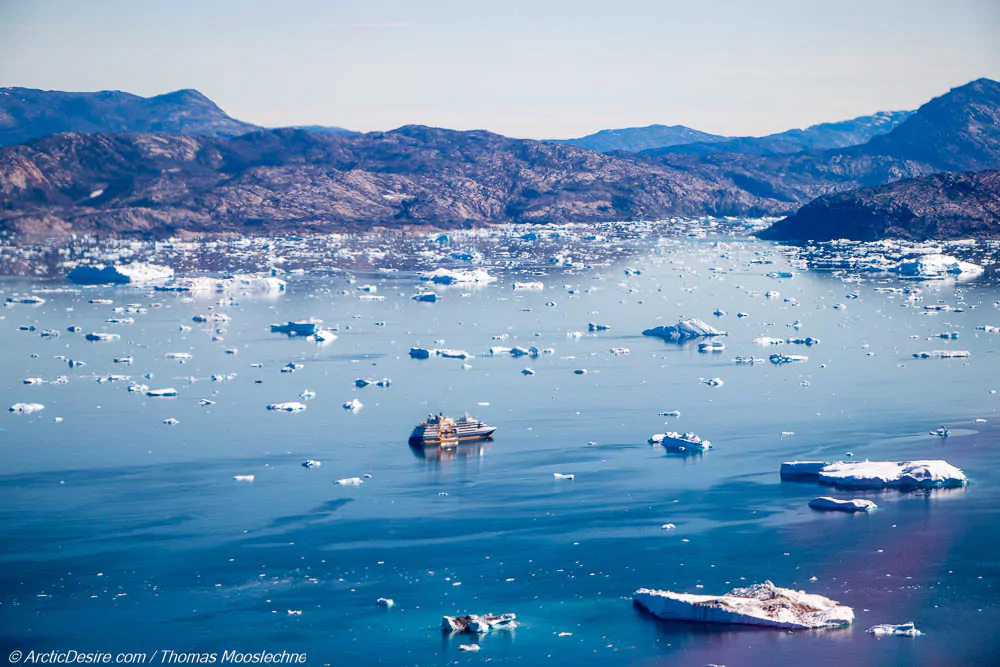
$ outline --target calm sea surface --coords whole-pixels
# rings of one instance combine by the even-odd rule
[[[413,302],[420,283],[413,273],[357,274],[358,282],[375,284],[385,301],[364,301],[343,277],[290,277],[287,293],[271,298],[184,297],[117,286],[44,294],[47,303],[0,310],[0,391],[4,403],[39,402],[43,412],[0,416],[0,641],[1,649],[212,652],[260,650],[306,652],[311,664],[445,665],[482,663],[676,665],[987,665],[1000,663],[1000,399],[1000,334],[975,331],[978,325],[1000,325],[1000,288],[991,283],[922,283],[922,302],[874,290],[905,285],[885,277],[857,283],[796,268],[792,280],[765,275],[790,268],[768,244],[692,240],[588,270],[554,267],[538,277],[490,269],[501,280],[484,288],[440,288],[437,304]],[[851,629],[799,632],[659,622],[633,609],[630,596],[638,586],[714,594],[768,579],[776,584],[826,595],[855,608],[857,621]],[[806,503],[830,489],[778,479],[780,462],[792,459],[842,460],[847,454],[875,460],[944,459],[966,471],[971,484],[957,491],[832,493],[876,500],[880,509],[868,515],[815,513]],[[496,442],[438,459],[421,455],[406,445],[410,429],[430,412],[470,413],[498,427]],[[473,638],[442,636],[441,615],[511,611],[524,623],[514,633],[482,636],[478,654],[458,651]],[[639,333],[681,317],[699,317],[729,332],[724,353],[708,354]],[[310,316],[339,327],[337,340],[325,346],[268,332],[268,324]],[[696,432],[716,445],[707,455],[683,457],[645,443],[651,434],[671,429]],[[128,382],[96,382],[114,372],[155,387],[177,387],[177,398],[155,399],[126,391]],[[925,636],[873,638],[866,627],[913,620]],[[808,354],[799,364],[736,366],[735,355]],[[410,346],[466,349],[475,358],[412,360]],[[537,359],[483,356],[494,345],[552,348]],[[0,281],[3,297],[67,284],[11,278]],[[267,403],[294,401],[307,389],[317,393],[301,414],[267,412]],[[818,346],[761,347],[758,337],[817,336]],[[946,348],[971,350],[970,359],[915,360],[913,352]],[[232,317],[222,334],[191,319],[212,309]],[[90,343],[69,327],[122,334],[118,342]],[[393,379],[391,388],[354,388],[357,377]],[[113,306],[161,303],[142,314],[114,315]],[[69,376],[67,384],[22,385],[23,378]],[[512,291],[514,280],[542,280],[544,291]],[[336,485],[335,479],[369,475],[359,487]],[[939,302],[962,310],[928,313],[922,306]],[[947,440],[927,434],[943,423],[953,431]],[[609,324],[612,330],[590,335],[587,322]],[[192,354],[185,364],[163,356],[172,351]],[[341,407],[354,397],[365,405],[355,413]],[[379,596],[396,600],[392,610],[375,607]],[[105,323],[110,317],[135,317],[132,325]],[[290,360],[304,365],[294,373],[279,372]],[[55,340],[38,336],[46,327],[62,332]],[[943,331],[959,331],[958,341],[935,338]],[[123,354],[135,357],[131,367],[112,362]],[[698,379],[715,377],[725,385],[709,387]],[[71,369],[60,356],[88,363]],[[765,253],[775,264],[754,264]]]

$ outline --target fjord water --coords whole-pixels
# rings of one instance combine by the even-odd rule
[[[923,303],[873,290],[903,284],[883,277],[850,284],[829,273],[797,272],[791,280],[764,275],[789,268],[775,252],[773,266],[750,263],[767,244],[689,241],[592,270],[547,270],[542,292],[513,292],[508,272],[490,287],[441,289],[438,304],[412,302],[418,282],[413,274],[359,275],[359,282],[377,282],[383,302],[362,301],[342,277],[291,279],[286,294],[216,308],[232,316],[223,341],[212,341],[213,326],[179,330],[219,300],[110,287],[44,295],[47,304],[4,309],[0,329],[3,400],[44,403],[41,413],[4,416],[0,425],[0,564],[0,641],[4,649],[209,652],[261,650],[307,652],[310,664],[440,665],[491,662],[530,664],[922,665],[995,664],[1000,654],[1000,538],[998,534],[1000,442],[1000,335],[974,331],[978,324],[1000,325],[1000,288],[988,282],[923,284]],[[850,629],[802,632],[658,622],[632,608],[629,595],[640,586],[713,594],[767,579],[854,606],[858,620]],[[967,489],[926,493],[846,492],[778,479],[783,459],[843,459],[849,452],[861,460],[945,459],[968,473]],[[495,442],[439,458],[421,456],[405,444],[410,430],[427,412],[476,415],[499,428]],[[510,611],[524,623],[514,633],[483,636],[478,654],[457,650],[472,638],[442,636],[441,615]],[[640,335],[641,329],[698,316],[729,332],[721,355]],[[324,346],[268,332],[267,324],[308,316],[339,325],[338,340]],[[645,443],[651,433],[692,430],[716,444],[706,455],[683,457]],[[806,504],[818,495],[873,498],[880,509],[857,516],[814,512]],[[94,378],[109,373],[126,373],[153,387],[177,386],[177,399],[151,399]],[[106,324],[112,308],[87,302],[106,297],[118,304],[160,302],[129,326]],[[777,352],[808,354],[803,364],[736,366],[733,357]],[[866,627],[914,620],[925,636],[873,639]],[[554,348],[537,359],[477,356],[500,344]],[[467,349],[474,359],[409,359],[413,345]],[[817,336],[819,346],[760,347],[751,341],[759,336]],[[297,399],[305,388],[317,392],[302,414],[267,413],[266,404]],[[912,352],[945,348],[968,349],[969,360],[915,360]],[[65,329],[74,323],[87,331],[119,331],[120,342],[90,343]],[[64,284],[10,278],[1,285],[6,295]],[[69,384],[25,386],[22,379],[66,374]],[[356,377],[393,379],[389,389],[353,387]],[[964,311],[928,313],[921,306],[941,301]],[[338,486],[335,479],[371,474],[360,487]],[[608,332],[586,334],[589,321],[612,325]],[[355,414],[340,405],[355,396],[365,405]],[[927,433],[943,423],[953,431],[946,440]],[[164,358],[166,352],[190,352],[186,364]],[[289,360],[305,364],[295,374],[278,371]],[[131,368],[111,363],[123,353],[135,357]],[[37,336],[44,327],[62,331],[54,341]],[[376,608],[379,596],[396,600],[392,610]],[[72,370],[56,355],[88,362]],[[212,383],[211,374],[237,373],[236,378]],[[956,329],[960,340],[928,339]],[[698,381],[722,377],[719,388]]]

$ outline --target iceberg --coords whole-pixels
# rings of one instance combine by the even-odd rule
[[[120,334],[115,333],[93,332],[85,335],[85,340],[96,342],[110,342],[120,340]]]
[[[269,326],[272,333],[281,333],[290,336],[314,336],[319,332],[322,320],[311,318],[307,320],[297,321],[289,321],[285,324],[273,324]]]
[[[914,353],[912,357],[921,359],[936,358],[940,359],[961,358],[967,358],[971,357],[971,352],[964,350],[934,350],[930,351],[925,351]]]
[[[273,411],[298,412],[306,410],[307,406],[303,403],[297,402],[285,402],[281,403],[270,404],[266,406],[266,410]]]
[[[250,294],[277,294],[286,290],[286,282],[273,276],[248,274],[231,276],[221,278],[203,277],[193,277],[169,280],[165,284],[154,286],[156,291],[229,293]]]
[[[433,303],[439,300],[440,298],[436,293],[432,292],[427,292],[423,293],[417,294],[410,298],[415,301],[422,302]]]
[[[972,278],[981,275],[984,271],[983,267],[973,263],[961,261],[951,255],[935,254],[927,254],[914,259],[903,260],[894,270],[902,276],[923,279],[937,279],[957,276],[963,279]]]
[[[481,634],[496,630],[512,630],[520,624],[516,621],[516,614],[510,613],[497,615],[490,614],[478,615],[474,614],[462,616],[444,616],[442,620],[442,629],[447,632]]]
[[[10,412],[24,414],[36,412],[44,409],[45,405],[38,403],[13,403],[8,409]]]
[[[813,509],[827,511],[858,512],[867,512],[878,508],[873,501],[862,499],[841,500],[830,497],[818,497],[809,502],[809,507]]]
[[[634,604],[662,620],[755,625],[792,629],[811,629],[849,626],[855,618],[853,609],[823,596],[779,587],[768,581],[744,588],[737,588],[724,595],[700,595],[642,588],[636,591],[633,597]]]
[[[840,462],[796,461],[781,463],[781,477],[816,478],[820,483],[849,488],[955,488],[967,485],[968,481],[962,470],[942,460],[919,460],[915,461],[893,462],[862,461]]]
[[[432,272],[426,272],[420,275],[420,279],[443,285],[495,282],[498,279],[490,275],[486,269],[464,270],[451,270],[443,268],[439,268]]]
[[[170,267],[140,262],[135,262],[127,264],[103,265],[86,266],[78,265],[71,270],[67,276],[68,281],[78,284],[92,285],[101,284],[130,284],[147,285],[155,283],[163,283],[174,278],[174,271]]]
[[[177,397],[177,389],[170,387],[172,388],[154,389],[146,391],[146,397]]]
[[[924,634],[916,628],[913,621],[897,625],[887,624],[882,624],[871,627],[865,632],[878,636],[889,635],[915,637]]]
[[[431,355],[431,350],[420,348],[415,347],[410,349],[408,354],[411,358],[418,359],[428,359]]]
[[[723,336],[728,334],[696,318],[686,320],[682,320],[675,325],[667,326],[660,326],[642,331],[642,335],[661,337],[667,340],[678,341],[702,337]]]

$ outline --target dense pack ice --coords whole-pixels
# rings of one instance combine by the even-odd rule
[[[777,587],[770,580],[743,588],[737,588],[724,595],[698,595],[642,588],[636,591],[633,598],[635,604],[661,619],[707,623],[744,624],[795,629],[810,629],[848,626],[854,621],[853,609],[823,596]]]
[[[674,325],[665,326],[661,325],[654,328],[644,330],[642,335],[660,337],[670,340],[684,340],[702,337],[725,336],[726,332],[720,330],[697,318],[683,320]]]
[[[148,285],[165,282],[174,278],[174,272],[172,268],[143,262],[135,262],[127,264],[101,265],[78,265],[71,270],[67,276],[68,280],[73,283],[90,285],[101,284],[127,284]]]
[[[962,470],[942,460],[921,460],[917,461],[895,462],[860,461],[842,462],[793,461],[781,463],[781,477],[813,477],[822,483],[851,488],[882,488],[887,487],[910,488],[951,488],[965,486],[968,482]]]
[[[444,616],[442,620],[442,629],[447,632],[483,634],[495,630],[508,630],[513,629],[519,625],[516,620],[516,615],[511,613],[497,615],[489,614],[480,615],[474,614],[462,616]]]
[[[809,507],[817,510],[830,511],[855,512],[865,512],[877,509],[877,505],[873,501],[864,499],[857,499],[843,500],[830,497],[818,497],[809,502]]]

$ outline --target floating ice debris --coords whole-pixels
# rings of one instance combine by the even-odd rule
[[[721,352],[725,350],[725,345],[719,341],[713,341],[709,342],[703,342],[698,344],[698,351],[703,353],[714,352]]]
[[[297,402],[285,402],[281,403],[270,404],[265,407],[270,411],[299,412],[306,410],[307,406],[303,403]]]
[[[45,405],[38,403],[14,403],[7,409],[11,412],[25,414],[36,412],[44,409]]]
[[[930,435],[934,435],[942,438],[950,436],[950,430],[946,427],[942,425],[933,431],[929,432]]]
[[[226,323],[230,321],[230,317],[224,313],[216,312],[212,313],[195,315],[191,320],[197,323]]]
[[[673,523],[666,523],[662,525],[661,524],[661,529],[664,530],[672,530],[676,529],[676,525]]]
[[[129,356],[123,357],[116,357],[113,359],[113,363],[120,364],[129,364],[133,363],[133,357]]]
[[[427,292],[423,293],[417,294],[411,297],[413,301],[432,303],[436,302],[440,299],[439,295],[433,292]]]
[[[350,478],[344,478],[336,480],[334,484],[345,486],[360,486],[363,482],[362,478],[356,477],[352,477]]]
[[[464,270],[451,270],[443,268],[439,268],[432,272],[420,274],[420,280],[430,281],[436,284],[448,285],[474,283],[484,283],[495,282],[497,279],[489,274],[486,269]]]
[[[749,317],[749,313],[743,312],[738,312],[737,315],[738,318],[744,318]]]
[[[212,406],[216,404],[216,402],[205,398],[201,398],[199,402],[199,405],[204,407],[208,407]]]
[[[830,497],[819,497],[809,501],[809,507],[817,510],[851,512],[867,512],[878,508],[873,501],[862,499],[841,500]]]
[[[363,388],[372,384],[372,380],[363,378],[357,378],[354,383],[357,388]]]
[[[963,358],[971,357],[971,352],[964,350],[934,350],[930,351],[925,351],[914,353],[912,357],[921,359],[936,358],[940,359]]]
[[[647,442],[652,445],[660,445],[669,451],[683,452],[690,451],[707,451],[713,448],[712,443],[708,440],[704,440],[693,432],[681,433],[674,431],[663,433],[659,433],[652,435]]]
[[[819,339],[812,337],[805,337],[803,338],[789,338],[785,340],[786,343],[791,344],[796,344],[810,346],[818,345],[821,341]]]
[[[609,325],[590,322],[588,325],[588,330],[591,332],[606,331],[612,329]]]
[[[527,376],[536,374],[536,371],[528,367],[525,367],[527,368],[522,369],[521,373]]]
[[[88,303],[95,305],[113,305],[113,299],[100,298],[89,299]]]
[[[103,342],[108,342],[120,340],[120,334],[115,333],[93,332],[85,335],[85,340],[96,342],[100,341]]]
[[[781,477],[812,477],[822,483],[849,488],[882,488],[886,487],[909,488],[949,488],[965,486],[968,480],[962,470],[942,460],[920,460],[900,462],[886,462],[864,461],[841,462],[795,461],[781,463]]]
[[[479,644],[460,644],[457,649],[464,652],[477,652],[482,649]]]
[[[566,473],[553,473],[553,478],[558,480],[562,479],[569,480],[575,480],[575,474],[573,473],[564,474]]]
[[[767,346],[768,345],[781,345],[785,343],[785,339],[762,336],[762,337],[755,338],[753,342],[759,345]]]
[[[301,463],[302,466],[308,469],[322,466],[321,461],[309,459]]]
[[[255,476],[251,474],[248,475],[236,475],[232,478],[236,481],[247,482],[254,482]]]
[[[724,595],[702,595],[679,593],[664,590],[638,589],[633,596],[634,603],[658,618],[666,620],[732,624],[745,624],[794,629],[809,629],[848,626],[854,621],[853,609],[823,596],[778,587],[769,581],[744,588],[737,588]]]
[[[939,338],[951,340],[957,340],[960,336],[960,332],[956,331],[949,332],[943,332],[938,334],[937,337]]]
[[[186,352],[170,352],[164,354],[164,358],[167,359],[178,360],[182,361],[189,360],[193,358],[191,354]]]
[[[273,324],[269,326],[272,333],[281,333],[290,336],[314,336],[320,329],[320,325],[322,325],[322,321],[311,317],[310,319],[301,321],[289,321],[284,324]]]
[[[587,369],[575,369],[572,373],[579,375],[584,375],[588,373]]]
[[[382,388],[389,388],[393,381],[389,378],[381,378],[375,382],[376,386]]]
[[[626,355],[630,354],[630,349],[622,347],[614,347],[609,350],[612,355],[619,356]]]
[[[44,298],[32,295],[25,296],[20,296],[10,297],[6,299],[6,303],[30,305],[42,305],[47,302]]]
[[[667,411],[658,413],[658,416],[671,417],[680,417],[682,412],[674,410],[676,411]]]
[[[72,283],[89,285],[104,284],[135,284],[144,285],[164,282],[174,277],[174,271],[169,267],[139,262],[135,262],[128,264],[104,265],[89,266],[79,265],[73,268],[66,277]]]
[[[172,417],[164,419],[162,423],[166,425],[175,425],[179,423],[179,422],[180,421],[175,418]]]
[[[871,627],[865,632],[878,636],[889,635],[915,637],[924,634],[917,629],[912,621],[898,625],[886,624],[882,624]]]
[[[445,358],[467,359],[472,357],[473,355],[464,350],[444,349],[440,349],[435,351],[438,356]]]
[[[719,330],[700,319],[694,318],[678,322],[676,325],[662,326],[644,330],[642,335],[661,337],[668,340],[675,340],[680,341],[702,337],[725,336],[726,332]]]
[[[717,377],[713,378],[698,378],[702,383],[709,386],[715,387],[724,386],[724,381],[720,378]]]
[[[842,303],[838,303],[833,306],[834,310],[842,311],[847,309],[846,305]]]
[[[482,634],[494,630],[511,630],[519,625],[516,620],[516,615],[511,612],[499,615],[486,614],[482,615],[473,614],[462,616],[444,616],[442,620],[442,629],[447,632]]]
[[[354,398],[349,401],[344,403],[342,406],[345,410],[349,410],[355,412],[359,411],[364,405],[356,398]]]
[[[719,317],[725,316],[727,314],[725,310],[720,309],[716,309],[713,313],[714,316]]]
[[[326,343],[334,341],[338,338],[336,334],[329,330],[319,329],[309,338],[317,343]]]
[[[376,600],[376,605],[383,608],[392,608],[395,604],[394,600],[389,598],[383,598],[381,597]]]
[[[34,377],[30,377],[25,379],[24,377],[23,384],[28,385],[44,384],[44,380],[42,378]]]
[[[804,355],[786,354],[775,353],[769,356],[769,361],[773,364],[779,365],[788,363],[808,361],[808,357]]]
[[[983,267],[972,263],[961,261],[952,256],[940,254],[926,254],[914,259],[905,260],[899,263],[895,270],[902,276],[924,279],[935,279],[959,276],[964,279],[971,278],[981,275],[984,271]]]
[[[305,400],[310,400],[315,398],[316,394],[314,391],[307,389],[300,392],[299,397]]]
[[[748,365],[752,365],[757,363],[761,363],[765,360],[761,358],[756,358],[752,356],[744,356],[743,355],[735,357],[734,362],[738,364]]]
[[[222,278],[202,277],[192,277],[169,280],[165,284],[153,286],[156,291],[193,292],[233,293],[252,294],[277,294],[286,290],[286,283],[282,280],[272,276],[256,275],[237,275]]]
[[[171,387],[171,388],[156,389],[146,390],[146,397],[174,397],[178,395],[177,389]]]
[[[409,357],[416,359],[428,359],[431,355],[431,350],[426,349],[422,348],[418,348],[414,347],[409,350]]]
[[[514,282],[511,288],[515,291],[519,291],[530,290],[535,291],[544,289],[544,283],[537,281],[531,282]]]

